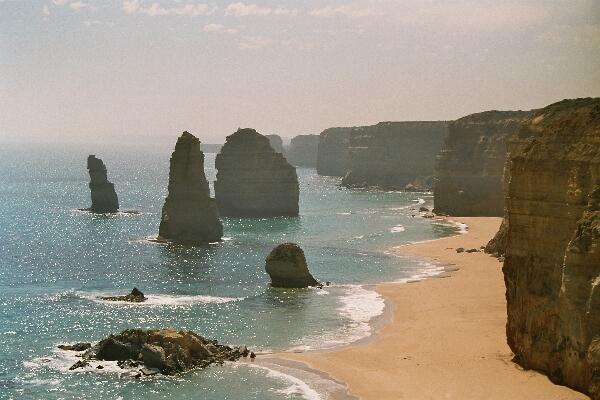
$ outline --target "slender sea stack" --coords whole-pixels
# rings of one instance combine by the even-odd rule
[[[293,165],[299,167],[316,168],[317,164],[317,160],[319,140],[319,135],[299,135],[291,139],[290,146],[286,154],[287,160]]]
[[[210,198],[209,186],[204,173],[204,155],[200,149],[200,141],[190,133],[184,132],[178,139],[170,160],[170,167],[168,193],[162,211],[162,217],[159,230],[159,238],[182,244],[203,244],[220,240],[223,233],[223,228],[214,199]]]
[[[433,189],[433,179],[435,158],[440,150],[448,132],[448,121],[402,121],[400,122],[382,122],[372,126],[360,127],[351,130],[349,140],[349,151],[348,171],[341,182],[342,186],[363,188],[368,187],[375,187],[386,190],[396,190],[427,191]]]
[[[334,176],[343,177],[346,173],[348,169],[349,157],[349,143],[350,133],[353,128],[335,127],[337,128],[329,128],[323,131],[320,135],[318,147],[317,166],[317,174],[325,176]]]
[[[273,134],[271,135],[265,135],[269,140],[271,146],[276,152],[281,154],[285,154],[285,151],[283,146],[283,142],[282,138],[278,135]]]
[[[510,178],[507,197],[507,246],[503,269],[506,286],[508,343],[520,364],[527,368],[545,372],[554,382],[569,386],[588,394],[594,399],[600,399],[600,98],[561,101],[538,111],[518,133],[521,138],[529,141],[515,154],[511,154]]]
[[[89,155],[87,161],[87,167],[90,177],[89,187],[91,191],[91,195],[92,205],[88,210],[95,213],[114,213],[118,211],[119,207],[118,197],[115,191],[113,183],[109,182],[107,178],[107,170],[105,165],[101,159],[95,157],[95,155]]]
[[[435,212],[457,216],[502,216],[504,211],[503,173],[507,151],[506,139],[518,130],[523,123],[532,115],[530,111],[488,111],[464,117],[450,123],[448,136],[436,160],[434,192]]]
[[[298,180],[295,168],[287,162],[283,155],[274,151],[266,137],[260,134],[253,129],[240,129],[233,134],[227,137],[226,142],[216,158],[217,178],[214,185],[216,200],[222,216],[248,217],[297,216],[298,212],[299,191]]]
[[[315,280],[309,271],[303,250],[297,244],[291,243],[284,243],[273,249],[266,259],[266,265],[265,269],[270,276],[272,281],[271,285],[275,287],[288,288],[303,288],[311,286],[320,286],[319,282]]]

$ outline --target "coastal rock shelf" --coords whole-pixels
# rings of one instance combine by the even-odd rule
[[[89,155],[87,161],[87,167],[90,177],[89,187],[91,192],[92,206],[87,210],[96,213],[114,213],[118,211],[119,207],[118,197],[115,191],[113,183],[109,182],[107,178],[107,170],[103,161],[94,155]]]
[[[215,194],[220,213],[225,216],[246,217],[293,216],[298,216],[299,189],[298,180],[295,168],[286,161],[282,154],[276,152],[271,146],[268,139],[253,129],[240,129],[233,134],[227,137],[226,142],[216,158],[217,179],[214,184]]]
[[[434,196],[435,212],[456,216],[502,216],[504,211],[503,173],[507,151],[506,138],[515,132],[532,114],[528,111],[486,111],[461,118],[449,124],[449,133],[442,149],[437,157],[436,163]]]
[[[508,317],[507,330],[508,342],[519,363],[525,367],[545,372],[555,382],[566,385],[591,395],[592,399],[600,399],[600,251],[600,98],[560,101],[541,110],[518,132],[519,137],[528,143],[511,156],[510,175],[507,198],[507,247],[503,270],[505,279]]]
[[[200,149],[200,141],[190,133],[184,132],[178,139],[170,160],[170,166],[168,192],[162,211],[162,216],[159,231],[159,240],[168,240],[176,243],[194,245],[219,241],[223,233],[223,228],[214,199],[210,198],[209,186],[204,173],[204,155]]]
[[[438,153],[447,134],[448,123],[444,121],[416,121],[412,122],[382,122],[373,126],[354,128],[350,131],[349,140],[347,173],[342,181],[342,185],[348,187],[377,187],[387,190],[431,190],[435,157]]]
[[[353,128],[345,128],[337,127],[327,129],[320,134],[318,147],[317,168],[317,174],[325,176],[334,176],[343,177],[347,172],[349,160],[349,150],[348,152],[350,133]]]
[[[299,167],[316,168],[319,143],[319,135],[299,135],[291,139],[290,145],[286,155],[287,160],[293,165]]]

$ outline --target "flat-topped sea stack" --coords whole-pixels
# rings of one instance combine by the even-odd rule
[[[290,145],[286,154],[287,160],[293,165],[297,167],[316,168],[320,135],[299,135],[291,139]]]
[[[441,151],[437,157],[436,163],[434,195],[435,213],[457,216],[502,216],[504,208],[503,173],[507,149],[505,139],[519,129],[519,128],[532,114],[528,111],[488,111],[464,117],[450,123],[448,136]]]
[[[266,264],[265,268],[271,279],[271,284],[274,287],[287,288],[305,288],[311,286],[320,286],[319,282],[315,280],[309,271],[303,250],[296,243],[284,243],[273,249],[266,259]]]
[[[87,167],[90,177],[89,187],[91,192],[91,197],[92,205],[86,210],[96,213],[114,213],[118,211],[119,207],[118,197],[115,191],[113,183],[109,182],[107,178],[107,170],[103,161],[94,155],[89,155],[87,161]]]
[[[299,189],[298,180],[295,168],[287,162],[283,155],[275,151],[271,146],[268,139],[253,129],[239,129],[235,133],[227,137],[226,142],[216,158],[217,179],[214,184],[215,194],[220,213],[224,216],[245,217],[297,216],[299,211]]]
[[[343,177],[346,173],[348,169],[349,155],[348,151],[350,134],[352,128],[347,128],[337,127],[335,128],[329,128],[323,131],[320,135],[318,147],[317,166],[317,174],[325,176],[334,176]]]
[[[276,152],[281,154],[285,154],[285,152],[282,138],[278,135],[273,134],[269,135],[263,135],[268,138],[269,141],[271,146]]]
[[[600,399],[600,98],[561,101],[538,111],[528,123],[520,129],[519,136],[530,141],[512,156],[507,199],[508,237],[503,273],[505,278],[508,320],[507,327],[508,342],[518,361],[524,367],[544,372],[555,382],[566,385],[588,394],[594,399]]]
[[[159,230],[159,240],[167,240],[177,243],[189,245],[202,244],[219,241],[223,233],[223,228],[214,199],[210,198],[209,186],[204,171],[204,155],[200,149],[200,141],[190,133],[184,132],[178,139],[170,160],[170,166],[168,192],[162,211],[162,217]]]
[[[342,185],[348,187],[376,187],[387,190],[415,190],[424,191],[432,189],[433,175],[436,156],[440,150],[448,132],[448,123],[444,121],[409,121],[405,122],[382,122],[373,126],[358,127],[351,130],[349,138],[349,158],[346,175],[342,181]]]

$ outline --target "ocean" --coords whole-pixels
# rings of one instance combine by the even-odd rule
[[[73,354],[56,349],[57,344],[84,341],[93,342],[128,328],[156,328],[169,327],[192,331],[225,344],[246,345],[256,353],[326,349],[348,344],[372,335],[374,322],[385,310],[385,301],[372,289],[375,283],[421,279],[442,272],[441,266],[389,254],[388,249],[404,243],[434,239],[454,234],[457,228],[442,222],[418,217],[419,206],[432,203],[432,194],[340,189],[338,178],[318,176],[314,169],[298,169],[300,188],[300,216],[295,218],[224,219],[224,241],[194,249],[152,242],[157,233],[168,180],[169,159],[176,137],[171,145],[139,144],[4,144],[0,149],[0,228],[2,244],[0,254],[0,399],[283,399],[327,399],[309,383],[279,370],[239,363],[226,363],[174,377],[134,378],[117,367],[67,371],[76,360]],[[296,242],[304,249],[310,270],[317,280],[332,282],[328,288],[287,290],[271,288],[263,265],[271,248],[282,242]],[[106,216],[77,211],[90,205],[86,159],[92,153],[103,159],[119,196],[122,211],[139,211]],[[145,293],[149,301],[138,305],[100,301],[97,296],[128,293],[135,286]],[[209,182],[215,180],[214,154],[206,154],[205,169]]]

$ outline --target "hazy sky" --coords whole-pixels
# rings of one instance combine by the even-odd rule
[[[326,127],[372,124],[384,120],[451,119],[487,109],[530,109],[569,97],[600,96],[600,0],[471,0],[380,0],[230,1],[214,0],[0,0],[0,138],[37,140],[90,139],[148,136],[172,137],[187,129],[207,142],[219,142],[239,126],[290,137],[302,133],[318,133]]]

